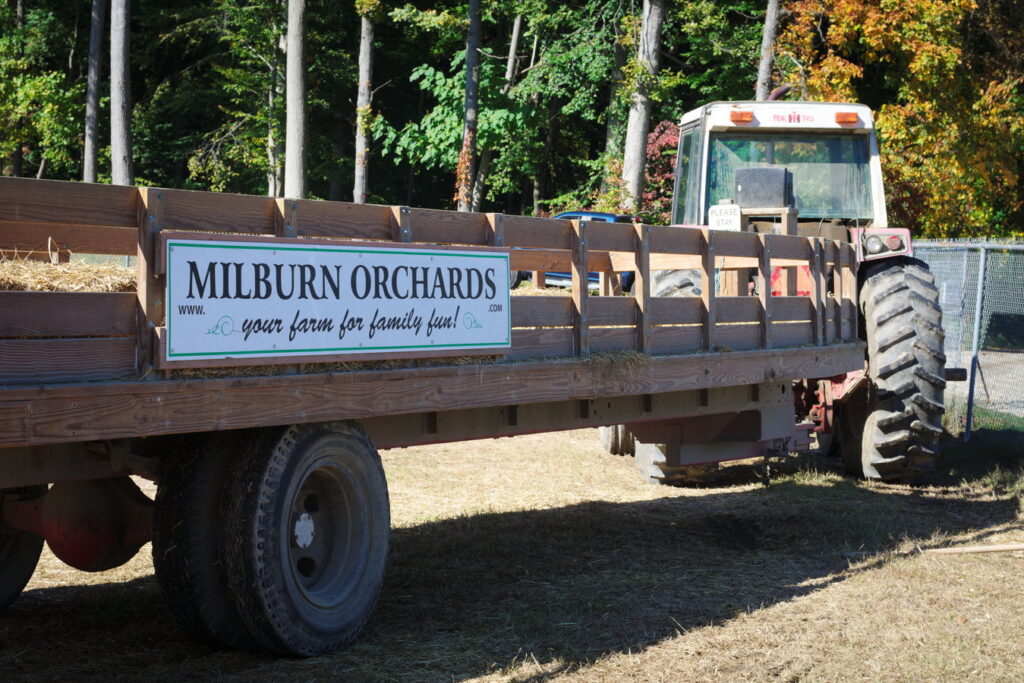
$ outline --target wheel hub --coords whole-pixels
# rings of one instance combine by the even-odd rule
[[[296,546],[303,549],[308,548],[313,542],[315,535],[316,525],[312,517],[308,513],[304,512],[297,517],[294,526],[294,538]]]

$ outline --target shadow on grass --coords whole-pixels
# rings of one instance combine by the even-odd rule
[[[217,651],[194,642],[171,622],[152,576],[117,584],[30,590],[0,621],[0,676],[50,678],[323,678],[353,680],[450,680],[486,674],[517,660],[537,661],[551,671],[573,670],[608,654],[640,650],[683,631],[717,625],[740,614],[808,594],[851,575],[842,553],[851,550],[884,550],[908,538],[926,546],[947,534],[966,534],[976,541],[994,527],[1017,519],[1017,502],[984,495],[942,495],[862,485],[827,474],[796,474],[765,489],[745,489],[627,503],[588,503],[551,509],[479,514],[394,530],[392,560],[382,599],[365,634],[348,651],[311,660],[279,660],[255,653]],[[886,560],[878,557],[859,570],[869,572]]]

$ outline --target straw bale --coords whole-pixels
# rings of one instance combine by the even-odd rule
[[[0,258],[0,290],[15,291],[111,292],[131,292],[136,290],[136,271],[123,265],[111,263],[95,264],[72,262],[55,264],[33,260]]]

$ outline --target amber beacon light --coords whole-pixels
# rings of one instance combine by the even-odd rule
[[[734,110],[730,112],[730,121],[734,123],[751,123],[753,120],[753,112],[749,110]]]
[[[835,112],[835,122],[838,124],[856,124],[860,118],[856,112]]]

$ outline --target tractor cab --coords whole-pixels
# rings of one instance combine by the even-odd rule
[[[784,232],[856,242],[862,228],[884,228],[888,226],[879,154],[871,110],[865,105],[809,102],[715,102],[689,112],[681,119],[672,214],[672,224],[715,227],[714,217],[726,206],[743,219],[743,229]],[[791,217],[790,228],[781,231],[778,225],[784,212]]]

